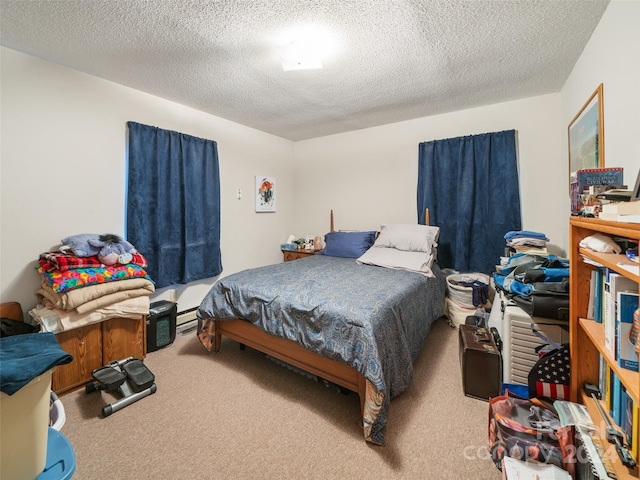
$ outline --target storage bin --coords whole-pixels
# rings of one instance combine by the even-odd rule
[[[451,299],[448,296],[445,300],[445,314],[449,320],[451,324],[457,328],[464,324],[468,316],[475,315],[477,308],[473,306],[469,308],[461,306]]]
[[[519,384],[509,383],[501,383],[501,395],[505,395],[507,390],[512,393],[524,399],[529,399],[529,395],[528,386]]]
[[[5,480],[34,480],[46,467],[51,381],[52,369],[35,378],[11,396],[0,392],[0,479]]]
[[[462,274],[454,274],[447,276],[448,296],[461,307],[470,308],[476,308],[473,303],[473,289],[469,287],[456,284],[460,282],[466,282],[470,283],[476,281],[486,284],[490,290],[490,278],[488,275],[481,273],[464,273]],[[488,297],[490,301],[491,295],[489,291]]]
[[[76,466],[75,454],[71,445],[66,437],[57,430],[48,426],[48,445],[46,463],[44,470],[35,480],[69,480],[75,472]]]

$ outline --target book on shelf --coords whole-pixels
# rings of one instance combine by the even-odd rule
[[[602,323],[603,317],[603,291],[605,268],[601,266],[596,266],[591,273],[587,316],[586,318],[595,320],[598,323]]]
[[[610,213],[622,215],[640,214],[640,201],[631,201],[627,202],[614,202],[602,204],[601,208],[601,212],[606,213]]]
[[[599,381],[598,385],[602,402],[606,405],[608,405],[607,398],[608,390],[607,386],[609,381],[609,374],[610,368],[604,358],[600,353],[599,358]]]
[[[637,292],[625,291],[621,291],[617,293],[617,325],[618,331],[617,335],[618,347],[618,363],[621,367],[638,372],[638,354],[629,339],[629,336],[633,322],[634,313],[638,306],[638,300],[639,296]]]
[[[634,440],[634,430],[637,431],[638,425],[638,417],[637,406],[628,392],[624,388],[624,406],[623,425],[621,426],[624,434],[626,443],[633,458],[637,461],[637,434]]]
[[[572,215],[582,215],[585,205],[594,204],[601,204],[600,200],[596,200],[596,195],[603,192],[611,189],[623,187],[623,167],[608,167],[606,168],[582,169],[570,173],[571,212]]]
[[[636,275],[640,275],[640,265],[634,265],[626,263],[619,262],[616,267],[620,269],[620,270],[624,270]]]
[[[632,457],[637,461],[639,460],[638,455],[639,450],[638,443],[640,440],[638,436],[639,432],[639,426],[640,416],[638,406],[630,396],[630,400],[632,404],[632,432],[630,444]]]
[[[611,375],[612,380],[611,389],[611,397],[612,395],[610,415],[613,421],[616,425],[621,426],[621,421],[622,385],[620,379],[616,374],[612,372]]]
[[[615,360],[618,358],[616,334],[617,336],[617,296],[618,292],[625,291],[637,292],[638,284],[634,281],[610,269],[607,270],[604,289],[605,313],[603,318],[605,333],[605,344]]]
[[[596,298],[597,270],[595,269],[591,271],[590,285],[588,305],[587,315],[586,318],[595,320]]]
[[[640,223],[640,214],[624,214],[610,213],[600,212],[597,217],[602,220],[630,223]]]

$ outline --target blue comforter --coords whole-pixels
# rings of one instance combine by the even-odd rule
[[[413,362],[418,355],[434,320],[444,315],[446,276],[435,264],[432,269],[436,277],[431,278],[412,272],[358,264],[352,259],[316,255],[302,259],[242,271],[220,279],[204,298],[197,312],[200,332],[211,319],[245,319],[268,333],[291,340],[316,353],[349,365],[363,375],[375,388],[380,403],[375,416],[365,428],[365,436],[373,443],[384,444],[383,432],[391,399],[406,390],[413,378]]]

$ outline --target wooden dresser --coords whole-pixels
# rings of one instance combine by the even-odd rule
[[[146,317],[136,320],[125,318],[116,318],[55,334],[62,349],[73,356],[73,361],[69,364],[58,366],[52,374],[52,390],[58,395],[67,393],[81,387],[93,380],[91,372],[95,369],[105,365],[112,361],[124,359],[130,356],[143,360],[146,355]]]
[[[296,260],[302,258],[313,255],[321,251],[322,250],[315,250],[300,249],[296,250],[282,250],[284,258],[284,262]]]

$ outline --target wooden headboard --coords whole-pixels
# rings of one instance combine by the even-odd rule
[[[330,211],[330,232],[334,232],[334,216],[332,208]],[[425,225],[430,225],[430,219],[429,208],[425,209]]]
[[[0,303],[0,318],[7,318],[19,321],[23,321],[23,314],[21,305],[17,302],[6,302],[4,303]]]

